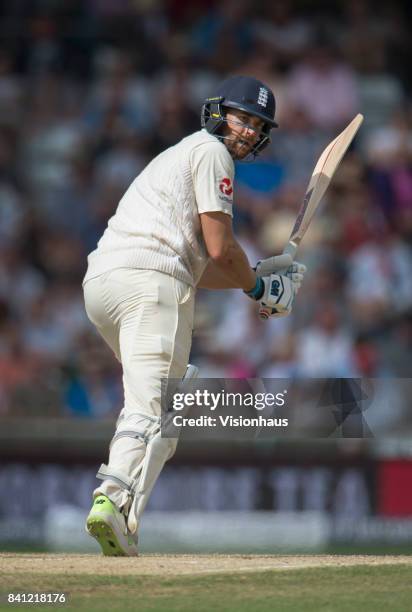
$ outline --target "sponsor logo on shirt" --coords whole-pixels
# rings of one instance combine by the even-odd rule
[[[229,196],[233,193],[233,189],[231,179],[229,178],[225,178],[220,182],[219,187],[220,191],[225,195]]]

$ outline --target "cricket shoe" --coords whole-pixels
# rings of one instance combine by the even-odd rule
[[[133,538],[127,529],[125,517],[107,496],[103,495],[99,495],[95,499],[92,507],[86,521],[86,531],[99,542],[104,556],[138,556],[137,543],[137,538]]]

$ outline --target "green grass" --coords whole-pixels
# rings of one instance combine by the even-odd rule
[[[54,575],[20,573],[0,576],[1,610],[17,610],[58,608],[63,610],[114,611],[127,610],[181,612],[211,612],[273,612],[317,612],[321,611],[346,612],[409,612],[412,607],[412,566],[401,565],[315,568],[185,577],[124,576]],[[8,605],[3,597],[6,592],[65,592],[68,596],[68,603],[59,606],[49,604],[24,606]]]
[[[343,555],[372,555],[376,556],[385,555],[412,555],[412,547],[410,543],[402,544],[372,543],[374,544],[334,544],[329,546],[322,550],[322,554]]]

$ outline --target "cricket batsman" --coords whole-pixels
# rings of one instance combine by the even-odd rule
[[[302,281],[305,267],[295,261],[281,274],[282,255],[270,276],[259,277],[259,265],[252,267],[232,231],[234,160],[252,160],[269,144],[271,130],[276,127],[274,94],[266,85],[252,77],[234,76],[225,80],[211,98],[206,99],[201,111],[201,129],[183,139],[154,158],[130,185],[119,204],[96,248],[88,257],[88,268],[83,284],[86,310],[89,318],[122,365],[124,394],[124,402],[110,446],[108,463],[100,466],[97,477],[102,482],[93,493],[94,502],[86,522],[86,531],[99,542],[104,555],[121,556],[136,556],[139,524],[150,493],[165,463],[175,452],[177,439],[162,438],[160,432],[161,398],[161,380],[190,378],[196,369],[188,364],[192,334],[196,288],[216,289],[239,288],[274,317],[289,315],[294,297]]]

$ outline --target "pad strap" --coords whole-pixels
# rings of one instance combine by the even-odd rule
[[[152,436],[146,434],[146,432],[135,430],[126,430],[115,433],[110,443],[110,449],[114,442],[118,439],[124,437],[129,437],[135,439],[140,439],[147,445],[149,441]]]
[[[122,429],[122,420],[119,420],[117,424],[117,429],[110,443],[110,449],[116,440],[123,437],[129,437],[135,439],[141,439],[146,446],[151,438],[160,430],[160,425],[161,419],[158,417],[135,412],[134,414],[138,416],[144,417],[145,420],[149,422],[148,424],[140,423],[138,428],[128,424],[128,429]]]
[[[129,492],[132,490],[135,483],[133,479],[129,477],[125,473],[120,470],[114,468],[110,468],[105,464],[101,464],[101,465],[96,475],[96,479],[104,480],[108,479],[113,481],[117,484],[123,489]]]

